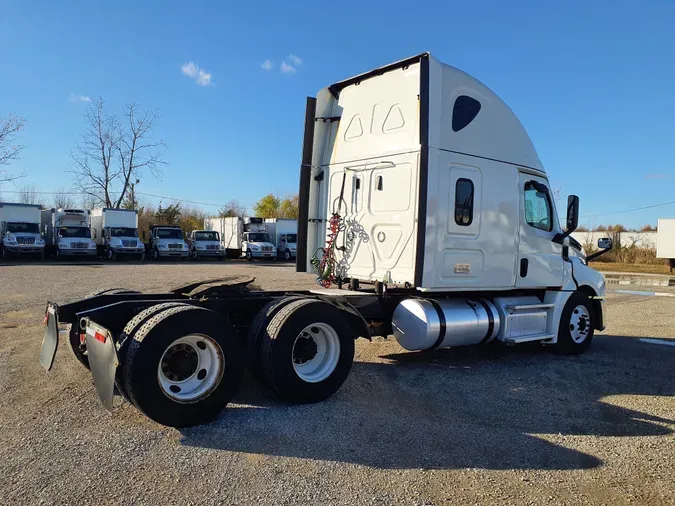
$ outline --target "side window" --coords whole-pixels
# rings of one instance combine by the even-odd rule
[[[460,226],[469,226],[473,221],[474,193],[474,183],[469,179],[461,178],[456,181],[455,190],[455,223]]]
[[[533,182],[527,182],[524,189],[525,209],[525,221],[531,226],[541,230],[548,231],[552,231],[552,208],[548,192],[539,191],[536,187],[537,185]]]

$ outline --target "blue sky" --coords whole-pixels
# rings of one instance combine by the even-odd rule
[[[162,118],[155,131],[169,146],[162,181],[144,176],[139,191],[219,204],[235,197],[249,205],[268,192],[296,193],[301,147],[305,97],[328,84],[428,49],[440,60],[469,72],[498,93],[514,109],[532,138],[555,188],[580,195],[582,222],[596,215],[675,200],[675,2],[668,0],[618,1],[438,2],[409,1],[316,3],[303,1],[197,2],[162,1],[68,2],[4,0],[0,20],[0,117],[11,111],[26,118],[25,151],[12,170],[29,174],[21,184],[34,184],[43,191],[72,186],[68,153],[84,129],[85,97],[103,97],[112,110],[132,100],[147,108],[159,108]],[[675,216],[675,205],[643,211],[597,217],[595,223],[621,222],[632,227],[655,222],[658,216]],[[268,71],[261,66],[266,60],[272,62]]]

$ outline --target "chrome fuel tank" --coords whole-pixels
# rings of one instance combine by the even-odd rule
[[[416,298],[403,300],[395,309],[392,320],[394,335],[401,346],[411,351],[472,345],[491,341],[500,330],[500,318],[497,309],[490,301],[483,299],[426,299]]]

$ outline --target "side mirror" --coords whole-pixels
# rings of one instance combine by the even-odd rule
[[[570,195],[568,198],[567,209],[566,228],[566,232],[568,235],[577,229],[578,225],[579,213],[579,197],[575,195]]]
[[[611,238],[600,238],[597,244],[599,249],[604,250],[611,249],[613,246],[613,242]]]

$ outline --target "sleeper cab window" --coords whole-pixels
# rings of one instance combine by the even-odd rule
[[[525,209],[525,221],[531,226],[539,230],[548,231],[552,231],[552,211],[549,193],[538,191],[532,182],[527,182],[524,187]]]
[[[455,190],[455,223],[460,226],[469,226],[473,221],[474,193],[474,183],[469,179],[461,178],[456,181]]]
[[[481,103],[471,97],[465,95],[461,95],[456,98],[453,108],[452,121],[452,128],[454,132],[458,132],[470,124],[478,114],[481,108]]]

